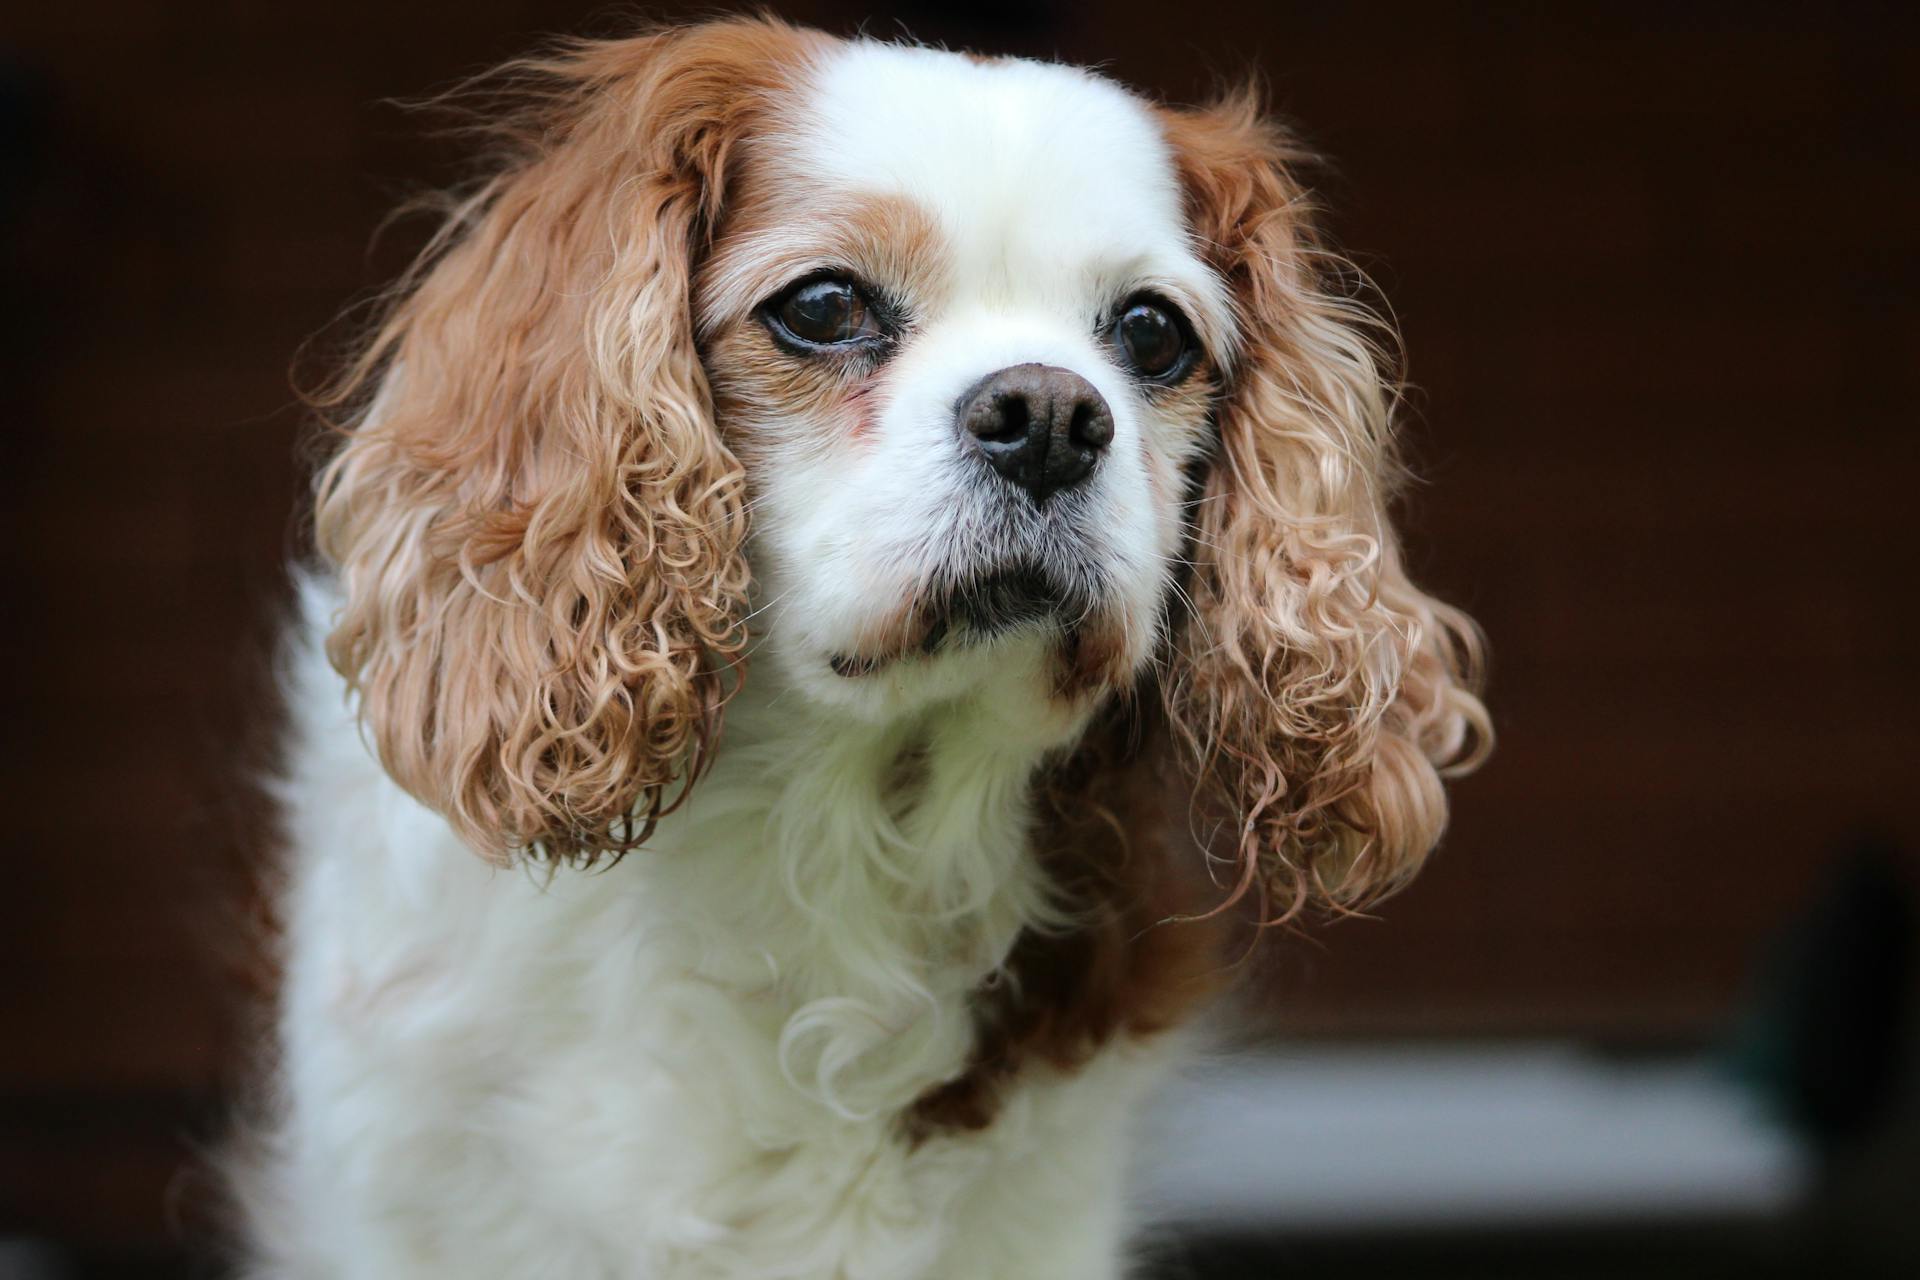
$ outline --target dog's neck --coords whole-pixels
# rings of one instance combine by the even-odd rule
[[[1034,778],[1058,743],[1058,726],[1036,733],[1030,693],[1008,687],[878,720],[825,709],[759,672],[727,712],[723,747],[684,809],[664,821],[649,850],[676,920],[700,940],[696,962],[703,976],[737,988],[760,1017],[778,1025],[782,1061],[791,1079],[850,1114],[897,1107],[960,1066],[972,1042],[968,1002],[1001,969],[1021,932],[1058,921],[1043,871],[1031,852]]]

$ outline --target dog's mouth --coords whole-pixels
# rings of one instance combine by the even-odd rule
[[[1070,598],[1077,593],[1061,588],[1031,565],[995,572],[961,585],[948,592],[932,614],[932,626],[923,644],[930,653],[948,638],[984,640],[1020,627],[1066,615],[1077,602]]]
[[[847,678],[865,677],[904,658],[934,655],[980,644],[1027,627],[1050,628],[1069,638],[1099,612],[1096,591],[1030,564],[1017,564],[942,585],[899,612],[878,643],[862,644],[857,650],[833,654],[828,662],[835,673]]]

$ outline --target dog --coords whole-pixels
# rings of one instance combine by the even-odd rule
[[[1406,882],[1443,832],[1443,777],[1475,763],[1489,739],[1473,623],[1412,585],[1388,515],[1397,486],[1392,342],[1318,232],[1297,146],[1246,91],[1201,109],[1168,108],[1078,68],[824,35],[754,18],[564,45],[495,79],[518,105],[488,107],[489,176],[453,196],[443,227],[319,406],[338,439],[314,486],[318,567],[303,578],[287,673],[290,726],[276,790],[286,844],[281,995],[273,1083],[238,1174],[251,1274],[265,1277],[1112,1278],[1127,1270],[1130,1120],[1237,966],[1248,928],[1317,907],[1352,911]]]

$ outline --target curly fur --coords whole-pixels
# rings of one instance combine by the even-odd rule
[[[1197,232],[1231,289],[1241,320],[1241,359],[1217,414],[1222,450],[1194,516],[1193,610],[1163,692],[1201,790],[1231,824],[1236,896],[1257,885],[1286,915],[1315,902],[1351,910],[1403,886],[1437,842],[1447,818],[1441,771],[1469,769],[1491,742],[1490,724],[1477,695],[1482,642],[1470,618],[1412,586],[1386,511],[1400,473],[1392,431],[1396,394],[1388,326],[1335,288],[1343,266],[1322,244],[1308,195],[1291,171],[1306,154],[1259,110],[1256,92],[1243,89],[1210,109],[1166,115]]]
[[[580,861],[639,846],[710,750],[745,647],[744,471],[713,430],[708,382],[694,347],[688,303],[690,269],[717,216],[728,163],[802,37],[779,27],[732,24],[575,47],[566,56],[514,65],[530,107],[499,124],[515,151],[501,172],[459,205],[382,327],[322,403],[358,411],[318,484],[317,546],[340,571],[347,599],[327,651],[355,690],[382,763],[412,794],[444,813],[466,840],[495,861],[520,848]]]

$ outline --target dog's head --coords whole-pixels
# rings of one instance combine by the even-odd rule
[[[511,156],[464,200],[338,392],[349,429],[319,484],[318,542],[342,575],[347,605],[329,642],[389,771],[490,857],[528,848],[580,859],[633,847],[701,770],[748,652],[823,714],[878,721],[976,695],[1007,699],[1038,746],[1067,743],[1102,703],[1152,686],[1163,699],[1207,803],[1230,818],[1244,879],[1351,900],[1391,886],[1420,861],[1445,821],[1438,775],[1485,730],[1470,684],[1471,626],[1408,583],[1385,510],[1393,485],[1390,382],[1368,317],[1335,289],[1285,137],[1242,97],[1200,112],[1164,109],[1073,68],[826,38],[767,22],[726,22],[573,49],[519,69],[535,103],[504,126]]]

